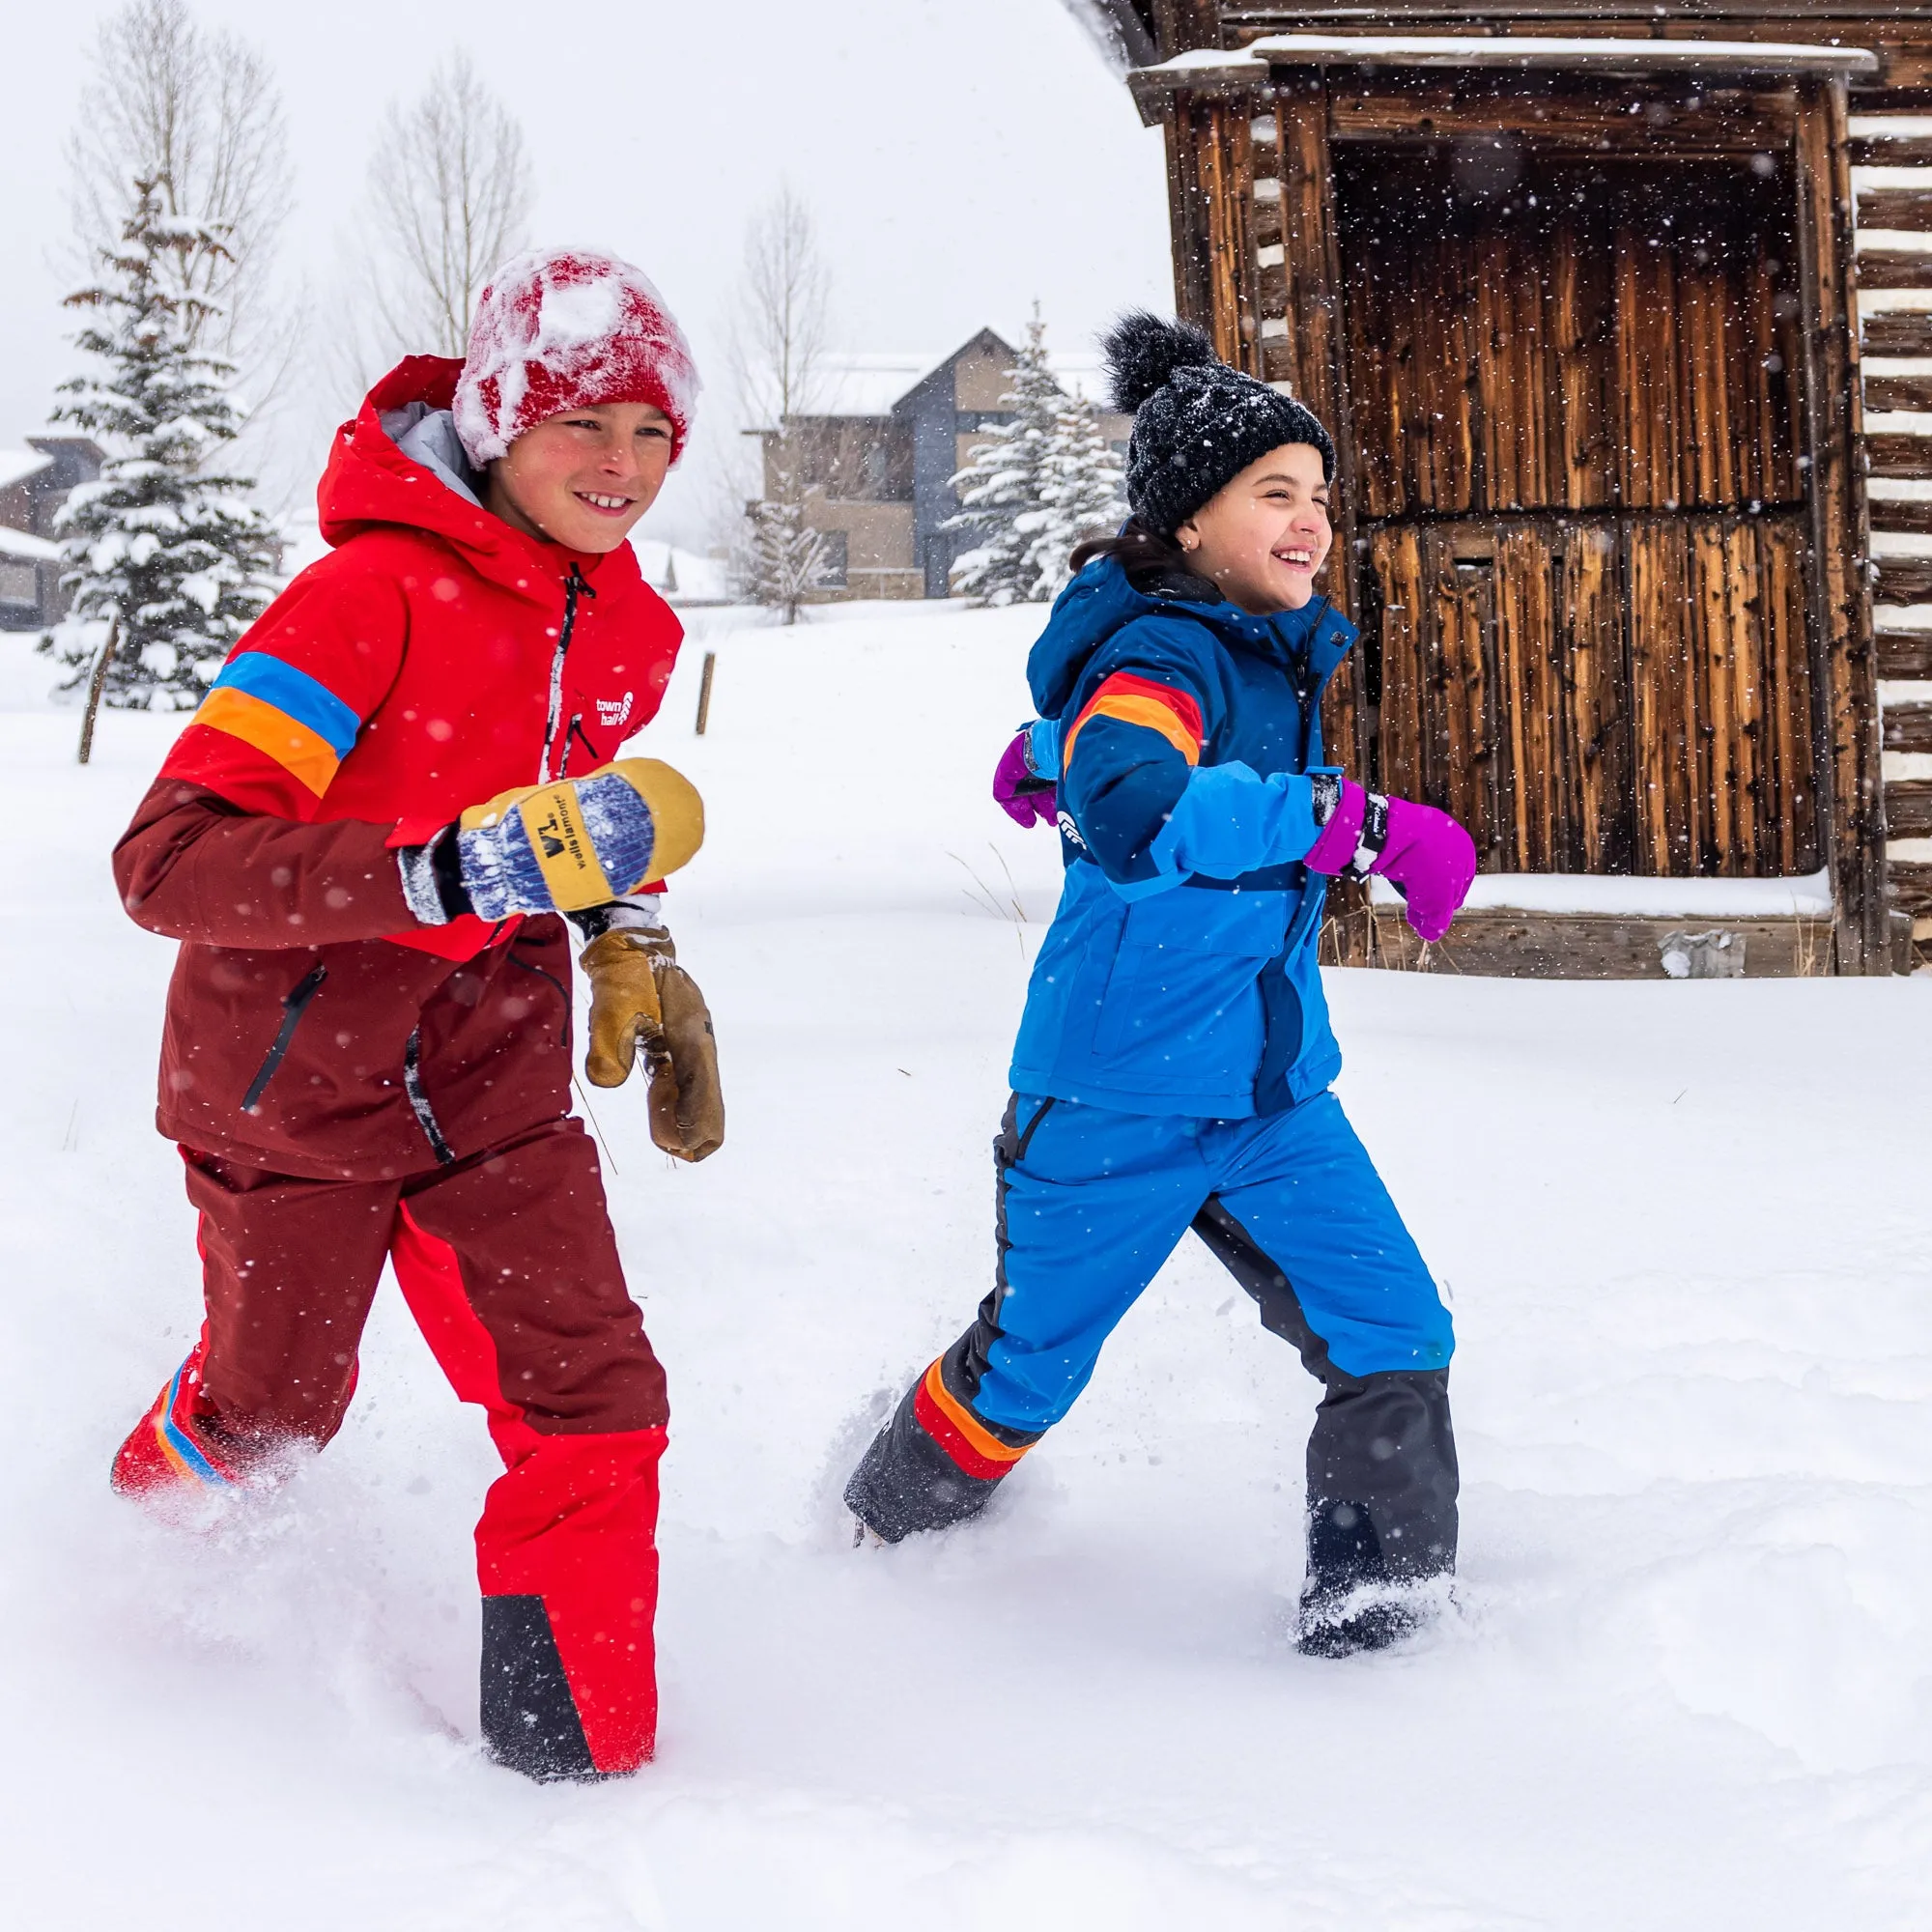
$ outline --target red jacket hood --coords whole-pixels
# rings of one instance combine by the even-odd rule
[[[459,358],[417,355],[407,357],[371,388],[355,419],[338,428],[317,493],[321,534],[330,546],[339,546],[364,528],[400,526],[432,533],[457,548],[479,574],[507,589],[546,600],[572,561],[603,590],[641,582],[641,572],[628,541],[606,554],[581,554],[528,538],[457,493],[433,472],[408,458],[382,427],[381,415],[421,402],[433,410],[450,410],[462,362]]]

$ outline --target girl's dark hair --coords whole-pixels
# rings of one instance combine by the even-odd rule
[[[1193,570],[1187,554],[1175,538],[1158,533],[1131,518],[1115,536],[1086,540],[1073,550],[1068,562],[1075,574],[1099,558],[1112,557],[1120,562],[1131,587],[1145,595],[1162,594],[1201,602],[1218,602],[1222,594],[1213,581]]]

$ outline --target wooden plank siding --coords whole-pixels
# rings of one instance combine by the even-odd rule
[[[1877,584],[1873,601],[1882,606],[1932,604],[1932,557],[1883,556],[1877,559]]]
[[[1588,871],[1657,876],[1793,876],[1821,865],[1801,520],[1782,518],[1501,519],[1492,524],[1381,525],[1368,541],[1378,595],[1379,782],[1440,806],[1468,827],[1486,871]]]
[[[1861,249],[1858,256],[1859,288],[1867,291],[1918,291],[1926,286],[1928,267],[1932,267],[1932,253],[1880,248]]]
[[[1886,895],[1881,760],[1874,724],[1879,710],[1871,605],[1861,558],[1866,522],[1858,457],[1864,420],[1860,384],[1847,95],[1843,85],[1814,81],[1802,84],[1795,148],[1799,258],[1802,270],[1806,453],[1809,457],[1810,650],[1819,674],[1828,806],[1827,839],[1836,910],[1834,933],[1838,970],[1858,973],[1889,971],[1892,952]]]
[[[1883,748],[1889,752],[1921,753],[1932,753],[1932,702],[1915,701],[1887,705],[1883,718]]]
[[[1902,231],[1932,232],[1932,188],[1889,187],[1861,187],[1857,194],[1858,220],[1860,227]]]
[[[1861,346],[1865,356],[1932,356],[1932,310],[1884,305],[1889,293],[1932,291],[1932,253],[1862,247],[1856,256],[1861,287],[1876,298],[1861,319]],[[1892,841],[1932,838],[1932,781],[1900,777],[1881,781],[1888,889],[1897,916],[1918,939],[1920,955],[1932,960],[1932,865],[1891,859]],[[1857,223],[1861,228],[1932,232],[1932,141],[1913,131],[1890,137],[1869,131],[1850,145],[1851,160],[1865,166],[1925,170],[1915,185],[1858,184]],[[1872,599],[1879,611],[1932,602],[1932,558],[1880,554],[1874,560]],[[1932,413],[1932,378],[1879,362],[1865,368],[1861,393],[1867,411]],[[1875,639],[1877,676],[1891,683],[1918,683],[1932,678],[1932,632],[1880,630]],[[1874,478],[1932,479],[1932,438],[1887,433],[1866,438],[1865,462]],[[1921,755],[1932,753],[1932,706],[1886,696],[1881,686],[1881,745],[1886,752]],[[1878,534],[1932,535],[1932,501],[1873,493],[1866,502],[1870,528]]]
[[[1932,499],[1915,498],[1902,499],[1886,497],[1868,496],[1870,521],[1875,531],[1908,534],[1932,534]],[[1867,407],[1870,407],[1871,382],[1866,383]]]
[[[1887,629],[1876,633],[1879,676],[1888,680],[1910,681],[1932,679],[1932,631],[1892,630]]]
[[[1495,977],[1550,977],[1584,980],[1622,980],[1662,977],[1662,945],[1674,935],[1722,930],[1741,949],[1744,978],[1815,977],[1832,971],[1833,938],[1830,923],[1822,918],[1735,919],[1701,916],[1673,919],[1541,913],[1483,908],[1460,914],[1445,939],[1424,950],[1397,908],[1377,906],[1372,917],[1376,962],[1389,969]],[[1926,897],[1932,904],[1932,866],[1927,867]]]
[[[1582,181],[1559,167],[1523,179],[1539,209],[1479,234],[1458,233],[1458,210],[1439,164],[1395,165],[1379,151],[1369,163],[1340,170],[1341,221],[1349,237],[1347,342],[1360,507],[1364,518],[1547,508],[1737,506],[1801,500],[1793,379],[1802,355],[1794,241],[1774,183],[1753,185],[1763,217],[1753,232],[1732,233],[1713,208],[1686,214],[1675,171],[1633,165],[1613,186],[1577,209]]]
[[[1901,356],[1932,355],[1932,310],[1880,309],[1865,313],[1861,327],[1862,348],[1867,355]],[[1932,287],[1932,265],[1928,265],[1927,284]],[[1869,286],[1861,277],[1861,287]]]
[[[1867,471],[1872,477],[1896,480],[1932,481],[1932,435],[1885,432],[1872,432],[1863,437]]]

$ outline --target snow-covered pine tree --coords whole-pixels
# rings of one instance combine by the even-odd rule
[[[952,588],[983,608],[1037,599],[1037,567],[1029,562],[1054,442],[1056,418],[1066,401],[1047,363],[1044,326],[1037,304],[1024,346],[1018,352],[1003,406],[1011,412],[1007,421],[987,426],[969,463],[951,479],[963,508],[940,527],[968,531],[977,540],[952,562]]]
[[[205,348],[220,316],[202,294],[206,257],[225,247],[220,227],[167,213],[164,181],[138,180],[119,249],[101,251],[99,282],[67,298],[91,317],[73,340],[107,367],[65,384],[53,416],[99,438],[109,453],[99,480],[74,488],[55,522],[64,552],[63,584],[73,593],[69,613],[39,644],[71,669],[64,690],[85,682],[117,616],[121,627],[103,689],[104,702],[126,708],[192,709],[235,642],[272,597],[279,546],[275,527],[245,497],[253,480],[223,473],[219,460],[242,421],[228,388],[234,366]]]
[[[756,501],[749,506],[744,540],[735,563],[743,599],[777,611],[783,625],[795,624],[809,593],[821,587],[828,559],[825,538],[806,522],[803,502],[783,499]]]
[[[1113,534],[1128,516],[1123,464],[1105,436],[1100,411],[1088,398],[1065,394],[1056,412],[1036,509],[1018,519],[1018,526],[1028,539],[1024,564],[1032,574],[1032,599],[1050,602],[1070,579],[1069,554],[1076,546],[1089,538]]]

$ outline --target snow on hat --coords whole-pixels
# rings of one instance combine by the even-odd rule
[[[588,248],[529,251],[511,259],[492,277],[477,305],[454,399],[455,429],[468,456],[478,469],[502,456],[517,437],[553,415],[608,402],[644,402],[661,409],[672,423],[672,460],[682,451],[700,385],[688,344],[657,289],[640,270],[613,256]]]
[[[1283,444],[1309,443],[1321,453],[1325,478],[1334,475],[1335,452],[1329,433],[1304,405],[1223,362],[1200,328],[1139,310],[1124,313],[1103,339],[1115,408],[1133,414],[1126,477],[1129,506],[1138,522],[1160,535],[1169,535],[1251,464]]]

